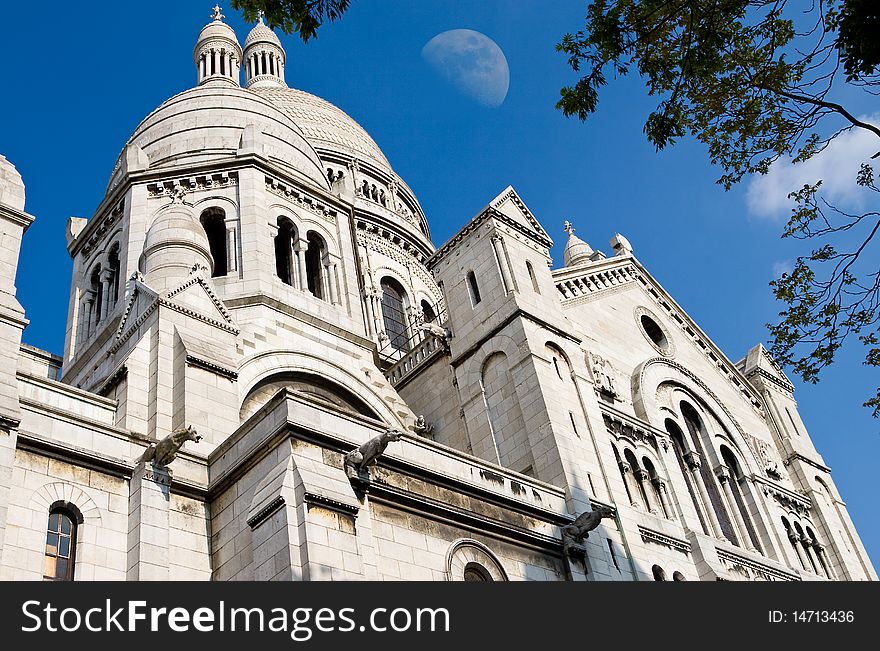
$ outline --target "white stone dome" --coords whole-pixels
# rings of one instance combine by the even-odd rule
[[[150,169],[223,160],[235,157],[238,153],[245,128],[252,124],[259,140],[258,149],[260,154],[291,172],[305,177],[324,188],[329,187],[320,158],[299,127],[287,113],[257,93],[228,85],[203,85],[183,92],[167,100],[141,122],[127,143],[141,148],[148,158]],[[115,186],[121,174],[121,166],[118,161],[108,190]]]
[[[245,50],[250,46],[259,43],[268,43],[276,46],[283,51],[281,43],[278,37],[261,19],[248,34],[244,43]]]
[[[192,208],[183,203],[173,203],[161,211],[154,220],[147,232],[144,243],[142,265],[146,280],[156,290],[161,291],[169,288],[187,276],[195,265],[201,265],[211,269],[213,264],[209,243],[203,227],[196,221]]]
[[[393,174],[390,164],[376,143],[358,123],[341,109],[327,101],[304,91],[292,88],[270,87],[272,88],[254,88],[253,91],[284,111],[302,130],[309,142],[319,149],[324,148],[343,153],[355,158],[367,160],[389,174]]]

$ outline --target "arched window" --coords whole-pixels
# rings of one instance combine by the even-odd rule
[[[326,252],[326,247],[322,238],[311,230],[307,235],[308,246],[305,255],[307,282],[308,291],[317,298],[325,300],[325,289],[323,279],[323,258]]]
[[[470,271],[467,275],[467,282],[472,305],[473,306],[477,305],[481,300],[480,292],[474,272]]]
[[[632,469],[628,463],[622,459],[616,446],[612,443],[612,447],[617,465],[620,472],[621,476],[628,499],[631,504],[635,504],[636,500],[630,489],[630,481],[627,475],[632,473]]]
[[[78,526],[82,521],[82,516],[73,506],[63,502],[54,504],[50,510],[47,528],[43,575],[45,580],[62,581],[74,581],[74,574]]]
[[[747,531],[747,533],[755,549],[760,551],[761,547],[758,538],[751,516],[748,509],[743,488],[744,477],[739,464],[733,454],[726,446],[721,446],[721,452],[722,458],[730,473],[730,478],[729,482],[736,504],[731,506],[739,511],[741,519]]]
[[[654,581],[667,581],[666,577],[665,572],[660,566],[656,564],[652,566],[652,572]]]
[[[819,570],[811,552],[811,542],[798,522],[794,522],[794,528],[797,533],[798,541],[809,564],[808,568],[805,562],[805,569],[810,570],[815,574],[819,574]]]
[[[709,458],[705,455],[702,441],[702,437],[705,431],[702,420],[694,407],[683,400],[680,404],[681,412],[689,432],[693,448],[701,457],[703,461],[700,465],[700,473],[710,501],[723,534],[725,538],[735,545],[740,545],[727,512],[724,506],[717,483],[710,468]]]
[[[711,536],[710,529],[704,519],[702,511],[699,507],[697,493],[698,488],[694,486],[691,480],[691,473],[686,464],[685,456],[687,453],[687,448],[685,444],[684,436],[677,424],[671,419],[666,419],[665,424],[665,429],[669,433],[678,463],[680,471],[684,479],[692,504],[697,515],[704,533]]]
[[[675,571],[673,574],[673,581],[686,581],[686,579],[683,574],[679,571]]]
[[[90,290],[93,298],[92,309],[90,317],[90,333],[94,328],[101,318],[104,298],[102,289],[101,278],[101,266],[97,265],[93,270],[90,279]]]
[[[799,547],[800,537],[798,533],[793,529],[788,520],[783,516],[781,519],[787,535],[795,555],[803,569],[807,569],[806,563],[802,555]]]
[[[276,273],[283,283],[290,285],[294,285],[293,281],[296,273],[296,269],[294,265],[293,246],[296,241],[296,230],[293,224],[289,219],[283,218],[279,218],[277,223],[278,225],[278,232],[274,239],[274,243],[276,267]]]
[[[437,319],[437,316],[434,310],[431,306],[426,300],[422,300],[420,304],[421,309],[424,322],[427,323],[435,323]]]
[[[539,294],[541,293],[538,285],[534,270],[530,261],[526,261],[526,266],[530,280],[531,280],[532,286],[534,291]]]
[[[228,268],[227,263],[227,248],[225,214],[224,210],[217,208],[211,208],[202,213],[200,220],[208,239],[213,265],[212,277],[219,277],[226,276]]]
[[[404,303],[406,294],[399,282],[389,277],[384,277],[380,283],[382,291],[382,314],[385,331],[389,338],[391,346],[398,351],[407,352],[410,348],[407,334],[405,305]]]
[[[108,295],[109,301],[114,304],[118,301],[119,296],[120,276],[119,243],[113,245],[108,255],[108,265],[110,272],[110,285]]]
[[[808,544],[812,549],[819,564],[825,576],[830,579],[834,578],[826,556],[824,546],[820,544],[815,532],[808,526],[806,526],[805,531]]]
[[[644,474],[633,452],[626,448],[624,452],[624,457],[628,464],[631,470],[630,476],[632,477],[635,487],[634,492],[638,494],[637,501],[644,505],[650,511],[651,503],[645,488]]]

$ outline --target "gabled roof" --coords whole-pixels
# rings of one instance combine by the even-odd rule
[[[553,244],[552,240],[513,188],[508,186],[430,257],[426,262],[429,269],[448,254],[462,239],[475,230],[488,219],[496,219],[531,239],[548,250]]]

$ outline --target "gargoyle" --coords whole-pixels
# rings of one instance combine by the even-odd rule
[[[377,460],[384,452],[389,443],[398,441],[404,434],[398,430],[388,429],[383,433],[373,438],[344,456],[344,466],[347,476],[351,479],[363,480],[365,473],[368,477],[368,468],[376,464]]]
[[[187,441],[199,442],[202,438],[191,425],[186,428],[177,430],[164,438],[156,444],[151,444],[144,453],[143,459],[145,463],[153,462],[157,467],[164,467],[171,463],[176,457],[183,444]]]
[[[599,505],[591,511],[581,514],[572,522],[562,527],[562,537],[564,550],[568,553],[572,548],[576,548],[583,544],[591,531],[598,527],[603,518],[612,518],[614,515],[614,510],[605,506]]]

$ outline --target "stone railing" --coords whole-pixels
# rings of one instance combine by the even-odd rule
[[[600,262],[596,267],[583,270],[578,273],[560,274],[555,277],[556,286],[562,297],[563,301],[589,296],[608,289],[617,287],[638,280],[638,272],[630,260],[620,261],[613,259]]]
[[[387,378],[395,388],[405,379],[409,377],[419,368],[429,360],[445,351],[444,340],[434,336],[426,336],[412,347],[404,356],[385,372]]]

